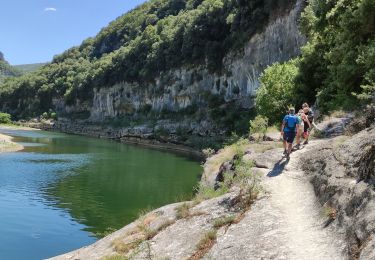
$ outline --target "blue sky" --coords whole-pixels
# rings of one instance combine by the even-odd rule
[[[141,4],[144,0],[0,0],[0,51],[4,53],[5,57],[12,65],[33,63],[50,61],[55,54],[61,53],[65,50],[73,46],[78,45],[87,37],[94,36],[111,21],[127,11]]]

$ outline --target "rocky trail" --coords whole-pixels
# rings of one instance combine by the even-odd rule
[[[149,227],[156,229],[167,221],[170,225],[159,232],[149,240],[140,244],[137,249],[131,249],[130,259],[255,259],[296,259],[300,260],[325,259],[346,259],[345,251],[346,245],[343,234],[339,234],[327,224],[329,220],[322,207],[318,202],[311,184],[300,168],[300,161],[317,145],[325,141],[313,141],[307,147],[292,154],[289,161],[281,157],[282,149],[275,149],[267,151],[255,159],[261,167],[252,169],[262,173],[262,181],[263,191],[261,196],[244,215],[242,219],[236,223],[218,229],[215,244],[201,256],[196,258],[191,258],[197,251],[197,245],[201,237],[211,230],[216,219],[235,214],[226,203],[235,197],[236,192],[231,192],[220,197],[208,200],[193,206],[189,210],[189,218],[176,219],[176,209],[182,204],[172,204],[156,210],[146,217]],[[90,246],[59,257],[56,259],[101,259],[109,255],[122,253],[114,248],[114,241],[121,241],[128,245],[132,245],[132,237],[140,224],[133,223]],[[250,154],[245,160],[255,160]]]
[[[219,237],[216,244],[206,258],[211,259],[303,259],[309,260],[314,259],[346,259],[343,254],[346,245],[342,236],[334,231],[328,226],[328,220],[324,210],[318,202],[312,186],[300,168],[300,162],[316,144],[323,141],[314,141],[305,148],[292,153],[290,160],[280,159],[271,171],[267,169],[262,169],[265,176],[263,182],[265,194],[252,208],[238,225],[231,226],[223,236]],[[281,150],[274,150],[276,158],[278,153],[281,156]]]
[[[345,118],[323,122],[324,133],[331,133],[323,139],[315,139],[302,149],[292,153],[290,161],[282,157],[283,149],[275,147],[276,142],[250,143],[245,144],[244,154],[240,159],[250,170],[251,175],[259,173],[262,190],[250,207],[238,208],[238,198],[242,198],[240,186],[234,185],[226,194],[201,201],[194,201],[171,204],[155,210],[141,217],[137,220],[91,245],[55,258],[60,259],[185,259],[191,260],[204,259],[233,259],[244,260],[267,259],[316,260],[357,259],[362,260],[375,259],[375,213],[374,209],[375,205],[375,127],[369,127],[368,120],[353,123],[355,127],[361,129],[346,137],[342,133],[347,124]],[[235,171],[237,154],[229,153],[230,148],[220,151],[207,160],[201,182],[208,187],[213,187]]]

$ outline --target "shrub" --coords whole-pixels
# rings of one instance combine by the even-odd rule
[[[45,112],[40,116],[44,119],[48,119],[49,117],[48,113],[46,112]]]
[[[281,121],[282,116],[295,99],[295,79],[298,73],[298,60],[296,59],[282,64],[276,63],[266,69],[260,78],[261,85],[257,92],[256,103],[256,108],[259,114],[268,118],[271,124]]]
[[[220,196],[228,192],[229,190],[229,189],[226,185],[222,185],[217,189],[216,190],[212,187],[203,185],[200,185],[198,189],[197,187],[197,191],[196,195],[194,199],[195,203],[198,203],[202,201]]]
[[[258,115],[254,120],[250,120],[250,130],[249,128],[250,134],[258,134],[258,141],[265,136],[268,126],[268,118],[260,115]]]
[[[3,124],[10,124],[11,122],[11,115],[9,114],[0,112],[0,123]]]
[[[211,148],[205,148],[207,149],[203,149],[202,151],[206,158],[210,157],[215,154],[215,150]]]
[[[55,112],[51,112],[50,117],[52,119],[57,120],[57,114]]]
[[[262,188],[261,188],[260,184],[261,176],[257,173],[251,170],[255,163],[251,161],[246,161],[240,158],[235,165],[235,177],[233,180],[234,185],[240,188],[240,193],[237,200],[239,207],[245,212],[253,202],[254,202]]]

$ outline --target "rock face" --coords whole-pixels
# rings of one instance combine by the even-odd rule
[[[257,160],[252,173],[258,175],[262,180],[263,191],[259,195],[258,200],[247,202],[245,208],[241,202],[241,188],[233,185],[228,193],[217,197],[201,201],[172,204],[155,210],[116,232],[91,245],[52,259],[102,259],[108,257],[124,257],[128,259],[222,259],[294,259],[298,260],[323,259],[342,260],[349,259],[346,252],[347,244],[342,233],[337,231],[333,225],[325,225],[329,218],[322,213],[322,207],[316,197],[313,186],[309,183],[308,178],[300,169],[301,165],[300,160],[316,148],[319,143],[313,140],[308,148],[293,153],[290,161],[281,159],[282,148],[248,153],[241,158],[245,161]],[[362,253],[371,256],[371,248],[366,247]],[[256,164],[262,165],[260,169]]]
[[[347,137],[338,137],[327,143],[323,143],[304,160],[303,165],[305,172],[311,176],[311,181],[321,204],[326,205],[328,211],[332,213],[335,220],[333,223],[337,228],[345,231],[350,244],[349,253],[353,258],[366,259],[375,259],[375,242],[373,238],[375,231],[375,189],[375,128],[373,126],[358,133],[351,138]]]
[[[252,100],[259,85],[259,76],[265,68],[275,62],[283,62],[300,54],[300,48],[306,41],[298,30],[297,21],[304,5],[302,0],[297,0],[295,5],[289,13],[279,14],[271,20],[265,30],[253,36],[243,49],[224,58],[224,73],[220,75],[211,73],[203,68],[179,68],[165,73],[151,83],[142,86],[136,83],[123,82],[112,86],[95,89],[92,104],[84,104],[78,103],[73,106],[68,106],[61,100],[55,100],[55,107],[60,114],[89,111],[89,122],[100,122],[104,120],[149,111],[181,111],[190,107],[205,109],[207,105],[207,96],[217,95],[224,99],[224,102],[235,102],[239,107],[248,108],[253,106]]]
[[[3,53],[0,51],[0,61],[5,61]]]

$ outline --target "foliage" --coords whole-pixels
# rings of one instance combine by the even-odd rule
[[[295,99],[295,79],[298,73],[298,59],[295,59],[282,64],[278,63],[268,67],[261,76],[260,79],[261,85],[257,92],[256,105],[257,112],[261,115],[269,119],[270,123],[275,123],[281,121],[282,116]]]
[[[14,65],[13,67],[23,74],[36,71],[42,67],[43,66],[47,64],[45,63],[35,63],[33,64],[28,64],[18,65]]]
[[[3,82],[1,81],[7,77],[21,76],[21,72],[17,69],[9,64],[9,63],[5,61],[0,59],[0,83]]]
[[[261,140],[265,135],[267,131],[268,125],[268,118],[260,115],[257,115],[254,120],[250,120],[250,128],[249,130],[250,134],[258,134],[259,136],[258,140]]]
[[[55,111],[54,113],[51,109],[47,112],[43,112],[41,116],[41,118],[46,120],[48,119],[52,119],[56,120],[57,119],[57,115]]]
[[[203,149],[202,151],[204,155],[206,158],[210,157],[215,154],[215,150],[211,148],[205,148],[207,149]]]
[[[10,124],[12,122],[11,119],[11,115],[9,114],[0,112],[0,123],[3,124]]]
[[[233,50],[237,50],[253,35],[267,25],[271,12],[276,9],[284,10],[290,8],[291,4],[284,0],[245,0],[151,0],[141,5],[120,17],[101,30],[96,37],[86,39],[80,46],[74,47],[55,57],[51,63],[41,67],[38,71],[32,72],[17,78],[4,80],[0,87],[0,103],[16,113],[18,117],[25,117],[40,114],[53,108],[52,99],[57,97],[62,98],[69,104],[74,104],[78,101],[91,101],[93,96],[93,89],[110,86],[123,81],[140,83],[153,82],[156,77],[162,77],[165,72],[171,69],[181,67],[201,66],[215,72],[221,72],[222,62],[224,55]],[[223,123],[236,113],[231,112],[224,117]]]
[[[309,2],[301,16],[300,23],[301,30],[308,38],[308,42],[302,49],[302,54],[300,58],[284,64],[275,64],[267,69],[261,78],[261,87],[258,93],[257,106],[259,113],[269,117],[271,124],[280,120],[282,115],[288,105],[292,104],[298,107],[305,102],[312,104],[316,101],[322,113],[326,113],[339,109],[347,110],[372,99],[375,91],[375,6],[374,0],[346,0],[336,1],[314,0]]]
[[[217,197],[222,195],[228,192],[229,190],[229,188],[228,187],[223,185],[217,189],[215,190],[213,187],[204,185],[198,185],[200,186],[196,189],[197,191],[195,198],[194,197],[195,202],[201,202],[201,201]]]
[[[193,206],[190,204],[186,203],[182,203],[182,204],[177,207],[176,206],[175,212],[176,210],[176,218],[179,219],[185,218],[189,216],[190,214],[190,208]]]
[[[300,65],[300,73],[296,79],[297,92],[299,97],[303,97],[310,102],[314,101],[317,94],[320,109],[326,112],[336,109],[351,109],[360,103],[356,98],[368,100],[374,92],[375,86],[375,2],[371,0],[348,0],[336,1],[314,0],[309,3],[301,17],[301,28],[310,40],[304,48]]]
[[[233,215],[229,216],[222,217],[215,219],[213,226],[213,227],[217,229],[224,226],[230,225],[235,222],[235,216]]]

